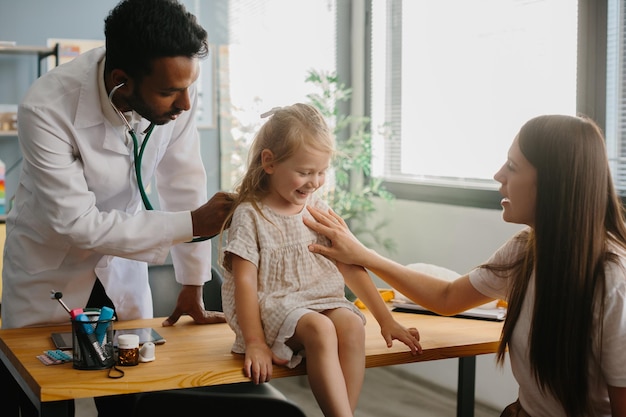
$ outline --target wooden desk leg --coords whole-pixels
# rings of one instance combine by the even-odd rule
[[[475,381],[476,359],[475,355],[468,357],[463,357],[459,358],[458,382],[457,397],[457,417],[474,417],[475,399]]]

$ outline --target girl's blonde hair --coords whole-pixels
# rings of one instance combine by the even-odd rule
[[[270,118],[265,122],[256,135],[249,151],[247,169],[245,174],[238,184],[232,208],[224,223],[222,230],[228,227],[237,206],[243,202],[249,202],[260,212],[257,202],[269,193],[269,177],[264,170],[262,162],[262,152],[266,149],[272,151],[274,163],[281,163],[295,154],[301,147],[306,146],[318,151],[327,152],[332,156],[335,148],[334,136],[326,121],[320,111],[312,105],[297,103],[290,106],[279,108],[275,108],[261,116]]]

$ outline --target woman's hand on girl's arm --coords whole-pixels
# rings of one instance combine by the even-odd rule
[[[323,235],[331,241],[331,247],[317,244],[311,244],[308,250],[347,264],[351,264],[362,265],[364,261],[372,252],[357,240],[358,239],[352,234],[344,220],[331,209],[325,212],[310,206],[306,207],[315,220],[307,217],[309,216],[303,216],[303,220],[306,226],[314,231]]]

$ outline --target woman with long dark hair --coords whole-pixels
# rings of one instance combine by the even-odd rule
[[[501,185],[503,216],[504,221],[528,226],[508,241],[485,263],[453,282],[443,281],[400,265],[366,248],[351,234],[343,220],[334,213],[310,209],[317,222],[306,220],[306,225],[330,238],[331,246],[311,245],[310,250],[346,263],[362,265],[414,301],[440,314],[451,315],[496,299],[506,299],[509,305],[497,358],[501,365],[508,350],[514,375],[519,385],[519,399],[505,409],[501,416],[531,416],[535,417],[626,416],[626,229],[621,202],[613,186],[602,132],[592,120],[582,117],[547,115],[531,119],[521,129],[510,148],[507,161],[494,177]]]

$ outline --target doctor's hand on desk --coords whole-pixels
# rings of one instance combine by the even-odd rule
[[[234,200],[232,194],[224,192],[218,192],[206,203],[197,209],[191,212],[194,236],[208,237],[212,237],[220,233],[222,225],[230,211]]]
[[[223,313],[218,311],[207,311],[204,309],[203,294],[203,286],[183,285],[178,297],[176,306],[174,311],[167,319],[162,322],[162,326],[168,327],[174,325],[182,315],[186,314],[192,317],[196,324],[204,324],[225,323],[225,317]]]

